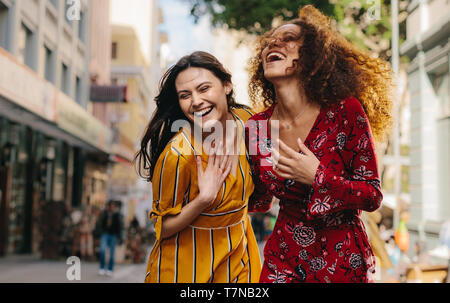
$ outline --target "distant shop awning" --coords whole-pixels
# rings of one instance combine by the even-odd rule
[[[90,102],[99,102],[104,103],[113,102],[124,103],[128,102],[127,89],[127,85],[91,85],[90,90]]]
[[[110,155],[110,161],[118,163],[121,163],[129,166],[133,166],[133,162],[119,155]]]

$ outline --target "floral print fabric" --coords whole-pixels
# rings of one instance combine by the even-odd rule
[[[273,170],[271,159],[272,140],[268,121],[272,114],[274,106],[252,117],[246,124],[246,140],[255,188],[249,202],[249,211],[265,212],[270,209],[273,195],[280,199],[280,211],[272,234],[267,241],[264,251],[264,263],[260,282],[280,283],[297,282],[372,282],[375,267],[374,256],[367,237],[364,226],[360,218],[362,211],[373,211],[380,207],[382,199],[381,187],[378,173],[374,142],[367,117],[358,99],[351,97],[327,107],[323,106],[313,126],[304,143],[320,161],[312,186],[279,177]]]

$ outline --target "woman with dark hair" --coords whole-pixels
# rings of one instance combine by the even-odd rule
[[[264,249],[264,261],[260,282],[373,282],[375,259],[360,217],[362,211],[375,211],[383,200],[377,166],[374,138],[381,139],[391,120],[391,70],[387,63],[359,51],[350,43],[331,28],[329,19],[309,4],[300,10],[299,17],[267,32],[260,39],[255,57],[251,61],[250,95],[254,103],[263,102],[266,110],[250,118],[246,126],[246,141],[254,178],[255,190],[249,201],[249,211],[267,212],[276,197],[280,200],[280,209],[275,227]]]
[[[152,182],[153,190],[153,209],[149,216],[155,223],[156,242],[149,258],[145,282],[153,283],[166,282],[174,283],[207,282],[258,282],[261,268],[261,263],[258,248],[248,215],[248,199],[254,188],[245,152],[244,131],[245,123],[252,114],[243,106],[234,102],[231,76],[216,58],[206,52],[196,52],[182,58],[165,73],[160,84],[160,91],[156,99],[157,108],[142,139],[141,148],[135,159],[141,176]]]

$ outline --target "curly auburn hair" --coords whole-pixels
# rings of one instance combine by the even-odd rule
[[[311,5],[306,5],[299,12],[299,18],[288,21],[281,25],[292,24],[299,26],[301,30],[297,39],[303,43],[299,50],[299,59],[295,64],[298,68],[298,77],[308,99],[319,104],[327,106],[351,96],[359,100],[364,109],[369,121],[375,140],[383,140],[392,121],[391,111],[392,107],[392,69],[386,61],[378,58],[373,58],[369,55],[359,50],[331,27],[331,20]],[[254,106],[258,108],[266,108],[276,103],[276,95],[274,87],[264,76],[261,54],[277,27],[267,32],[258,39],[255,56],[250,60],[249,65],[250,78],[249,89],[250,98]]]

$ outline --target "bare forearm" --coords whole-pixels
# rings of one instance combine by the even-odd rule
[[[172,216],[167,216],[162,219],[161,237],[162,239],[170,237],[175,234],[179,232],[185,228],[190,224],[202,213],[205,208],[205,205],[208,205],[210,203],[199,197],[197,197],[185,206],[184,206],[179,214]]]

